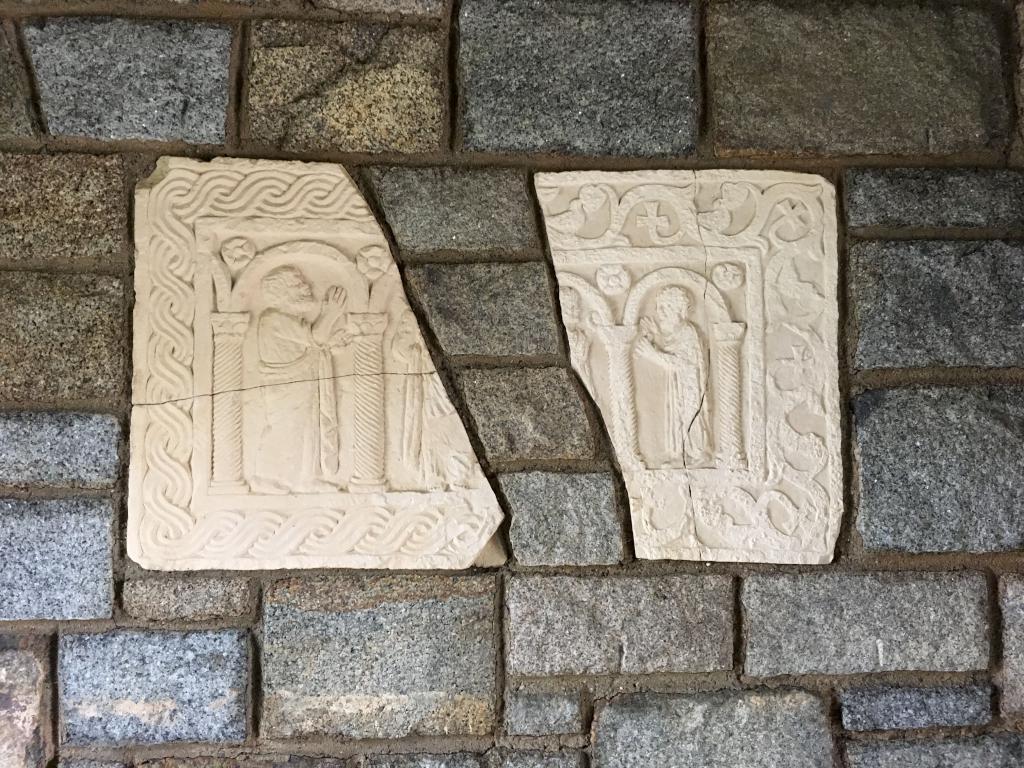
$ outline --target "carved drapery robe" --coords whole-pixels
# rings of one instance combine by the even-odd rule
[[[707,399],[708,373],[707,349],[696,326],[688,321],[671,333],[657,332],[650,338],[641,338],[637,343],[634,355],[635,376],[657,382],[655,390],[661,393],[662,400],[659,412],[661,427],[650,432],[664,434],[664,440],[655,456],[649,456],[653,464],[692,466],[706,463],[710,454],[710,403]]]
[[[339,464],[339,430],[333,366],[330,348],[314,339],[312,327],[303,317],[268,309],[259,319],[257,333],[263,426],[254,463],[254,481],[259,485],[270,485],[271,489],[302,491],[322,490],[323,480],[336,474]],[[294,467],[281,466],[281,455],[292,457]]]

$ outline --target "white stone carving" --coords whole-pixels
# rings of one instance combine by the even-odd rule
[[[365,568],[464,568],[482,552],[493,562],[493,547],[486,547],[502,518],[500,508],[436,371],[406,297],[385,237],[349,176],[336,165],[221,159],[210,163],[167,157],[137,192],[133,378],[128,509],[128,553],[135,562],[153,569],[354,567]]]
[[[629,493],[636,552],[642,558],[818,564],[831,561],[843,509],[840,412],[838,385],[837,239],[834,188],[822,177],[792,173],[732,171],[647,171],[618,173],[584,172],[538,174],[536,182],[560,289],[560,302],[573,364],[604,416]]]

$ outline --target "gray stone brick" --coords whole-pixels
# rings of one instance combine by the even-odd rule
[[[847,222],[851,228],[1015,228],[1024,226],[1024,174],[1015,170],[994,169],[870,168],[849,170],[845,178]]]
[[[246,690],[249,664],[246,633],[232,630],[185,632],[116,631],[99,634],[67,634],[59,638],[58,671],[62,744],[80,746],[182,742],[240,742],[246,737]]]
[[[438,754],[386,755],[367,757],[366,768],[583,768],[582,755],[579,751],[566,749],[555,752],[544,752],[533,750],[520,751],[508,749],[494,749],[484,754],[464,753]]]
[[[1024,464],[1024,390],[1001,388],[878,389],[859,396],[855,403],[860,490],[857,528],[867,550],[894,550],[911,552],[996,551],[1019,549],[1024,543],[1024,485],[1021,480]]]
[[[0,336],[5,342],[0,348],[0,400],[20,400],[47,401],[90,399],[115,400],[123,396],[125,385],[125,363],[123,330],[125,309],[122,282],[116,278],[96,275],[46,274],[23,272],[2,272],[0,276],[0,296],[16,296],[19,300],[0,303]]]
[[[495,580],[490,577],[353,576],[279,582],[270,589],[264,599],[263,683],[263,731],[270,736],[330,735],[351,738],[394,738],[411,735],[482,735],[492,732],[495,723],[496,685]]]
[[[622,524],[617,512],[614,483],[611,475],[602,473],[576,474],[541,472],[524,472],[500,475],[499,481],[511,511],[510,537],[513,554],[520,565],[593,565],[618,563],[623,555]]]
[[[584,459],[593,457],[595,447],[588,420],[571,375],[565,368],[500,368],[496,369],[467,369],[458,373],[458,382],[489,461],[542,459]]]
[[[249,614],[254,608],[254,594],[250,581],[246,578],[181,576],[183,577],[131,579],[125,581],[122,598],[125,612],[137,618],[159,621],[183,620],[200,621],[215,619],[235,619]]]
[[[942,366],[981,366],[1000,367],[1024,365],[1024,335],[1021,331],[1021,307],[1024,302],[1024,285],[1019,278],[1024,271],[1024,246],[1000,241],[884,241],[855,243],[850,249],[851,284],[858,337],[855,364],[859,368]]]
[[[582,733],[584,726],[581,696],[579,691],[563,692],[551,692],[533,691],[517,688],[506,692],[504,715],[504,729],[506,734],[512,736],[537,736]]]
[[[905,670],[958,671],[985,669],[989,660],[986,581],[982,573],[948,573],[892,574],[757,575],[746,578],[741,592],[746,638],[745,671],[750,676],[815,673],[844,674]]]
[[[507,588],[507,667],[509,674],[527,676],[587,674],[639,674],[665,672],[707,672],[732,668],[732,580],[726,576],[611,577],[513,576]]]
[[[0,764],[6,768],[36,768],[47,764],[49,757],[48,740],[43,734],[49,730],[49,714],[46,710],[48,685],[47,674],[48,661],[42,647],[26,647],[25,642],[17,643],[5,639],[0,645]]]
[[[28,23],[23,29],[32,60],[42,106],[50,133],[59,136],[82,136],[100,139],[144,139],[216,144],[224,142],[228,91],[228,66],[231,43],[231,29],[220,25],[171,21],[143,21],[109,18],[68,17]]]
[[[1003,662],[1000,677],[1002,687],[1001,708],[1004,713],[1024,714],[1024,576],[1008,575],[1000,579],[1000,602],[1002,614],[1002,634]]]
[[[447,168],[376,167],[369,172],[385,216],[402,253],[424,253],[442,251],[514,251],[534,250],[539,248],[527,179],[518,171],[498,169],[471,170]]]
[[[546,268],[541,262],[515,264],[431,264],[406,268],[405,272],[409,286],[427,310],[428,321],[444,352],[449,355],[558,355],[559,348],[554,306]]]
[[[701,766],[757,768],[833,768],[832,741],[824,703],[813,695],[800,691],[744,691],[707,693],[690,695],[632,694],[617,698],[598,713],[595,725],[594,768],[650,768],[654,766]]]
[[[942,741],[920,740],[900,742],[894,741],[875,743],[849,743],[846,749],[848,768],[936,768],[1017,768],[1024,763],[1024,742],[1019,736],[1006,734],[962,740],[946,740]]]
[[[289,150],[430,152],[441,149],[447,106],[443,83],[444,45],[438,31],[423,27],[389,27],[379,24],[260,21],[252,25],[248,82],[248,135],[253,141]]]
[[[0,483],[11,485],[36,485],[111,488],[118,478],[118,450],[121,432],[117,418],[111,415],[67,412],[0,412]]]
[[[925,728],[939,726],[966,726],[987,724],[991,719],[991,688],[985,684],[959,687],[952,686],[918,687],[879,686],[850,688],[840,693],[843,727],[851,731],[862,731]]]
[[[33,122],[30,110],[28,92],[13,50],[2,31],[0,29],[0,137],[29,137],[33,135]]]
[[[782,0],[717,0],[710,5],[707,30],[712,139],[719,153],[774,152],[829,154],[934,154],[1003,149],[1009,134],[1010,119],[1000,29],[1009,23],[1006,12],[986,3],[950,3],[938,0],[880,6],[868,0],[832,0],[811,3]]]
[[[109,618],[112,613],[113,590],[112,579],[112,545],[113,507],[107,500],[64,499],[42,501],[0,500],[0,620],[54,619],[58,620]]]
[[[116,156],[0,154],[0,262],[43,266],[62,265],[85,268],[119,269],[127,266],[126,248],[128,240],[128,203],[124,185],[122,160]]]
[[[460,19],[459,76],[461,80],[463,147],[483,151],[530,151],[598,155],[670,156],[694,152],[700,100],[697,79],[698,47],[693,5],[685,0],[468,0],[461,5]]]

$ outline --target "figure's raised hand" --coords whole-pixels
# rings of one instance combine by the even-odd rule
[[[639,330],[641,335],[644,339],[649,341],[653,339],[657,332],[656,322],[650,317],[642,317],[639,321]]]
[[[323,301],[325,308],[329,306],[332,308],[342,308],[345,304],[347,300],[347,293],[343,287],[335,285],[328,288],[325,294]]]

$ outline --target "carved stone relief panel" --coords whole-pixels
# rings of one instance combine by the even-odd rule
[[[168,157],[137,191],[134,339],[128,538],[128,554],[144,567],[157,569],[350,567],[369,568],[461,568],[470,566],[486,547],[501,519],[501,511],[431,360],[382,231],[346,172],[336,165],[221,159],[209,163]]]
[[[587,172],[539,174],[536,182],[559,284],[560,302],[573,364],[604,416],[628,490],[636,551],[642,558],[825,564],[831,560],[843,508],[838,372],[837,241],[834,188],[820,176],[775,172],[649,171],[620,173]]]

